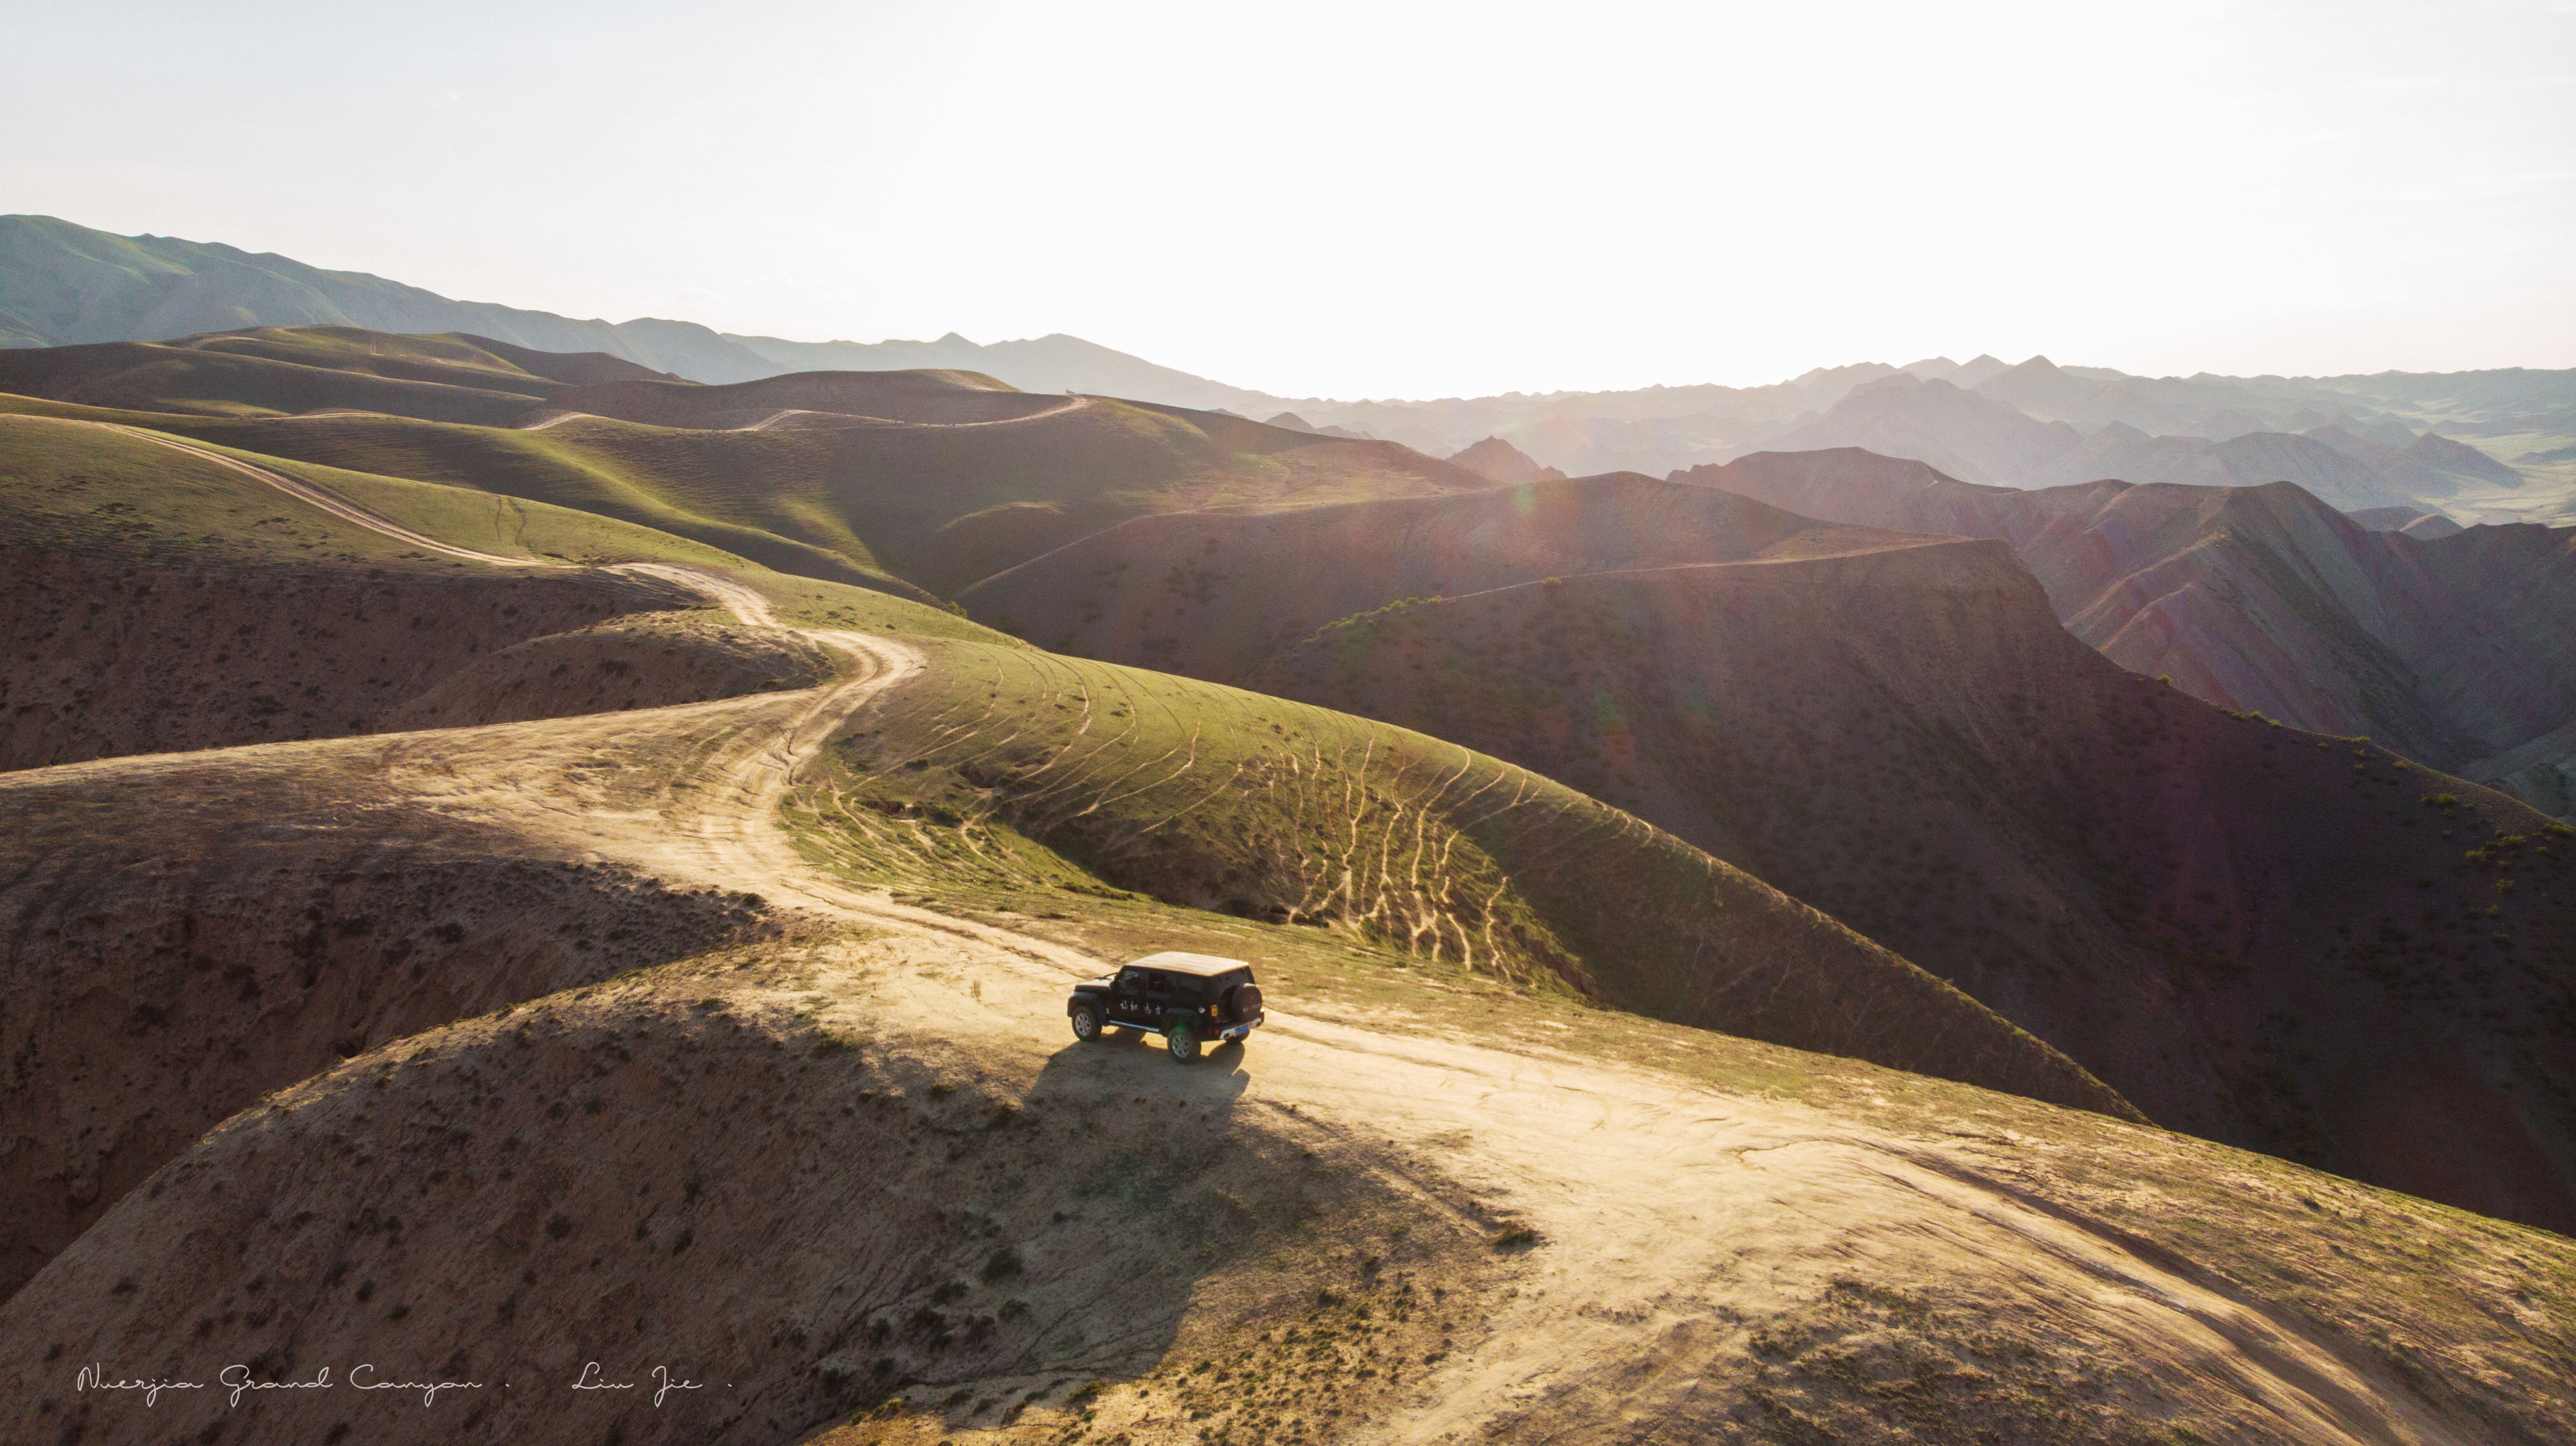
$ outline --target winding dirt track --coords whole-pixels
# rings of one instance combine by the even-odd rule
[[[1404,1410],[1361,1436],[1405,1443],[1464,1438],[1501,1415],[1558,1411],[1606,1422],[1705,1409],[1700,1365],[1782,1303],[1810,1301],[1853,1273],[1895,1289],[1975,1292],[2058,1327],[2066,1340],[2110,1343],[2216,1413],[2306,1442],[2429,1443],[2475,1440],[2424,1414],[2413,1394],[2287,1320],[2130,1249],[2118,1235],[2012,1191],[1977,1142],[1933,1144],[1776,1100],[1722,1096],[1662,1074],[1365,1029],[1277,1011],[1245,1056],[1246,1105],[1282,1110],[1446,1177],[1543,1234],[1534,1283],[1409,1389]],[[1061,1013],[1065,980],[1106,966],[1045,940],[898,905],[808,867],[777,820],[789,784],[841,723],[927,666],[902,642],[858,632],[795,629],[853,660],[848,677],[812,690],[613,715],[223,751],[228,765],[302,769],[323,760],[374,773],[387,807],[473,818],[583,855],[941,942],[975,985],[980,1021],[1056,1048],[1071,1041]],[[247,473],[336,517],[445,555],[509,566],[547,565],[442,545],[288,477],[138,431]],[[780,627],[761,594],[727,577],[659,563],[625,568],[691,588],[754,627]],[[17,775],[18,780],[173,773],[203,766],[203,754],[106,760]]]

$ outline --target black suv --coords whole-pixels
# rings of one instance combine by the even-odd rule
[[[1131,1029],[1162,1034],[1174,1059],[1185,1062],[1196,1058],[1203,1042],[1241,1041],[1265,1018],[1261,994],[1248,964],[1238,960],[1180,952],[1161,952],[1134,960],[1112,976],[1077,984],[1067,1004],[1074,1035],[1087,1042],[1100,1038],[1105,1029]]]

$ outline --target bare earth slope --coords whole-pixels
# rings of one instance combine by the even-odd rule
[[[2435,766],[2464,771],[2576,721],[2576,635],[2559,623],[2576,611],[2576,529],[2483,526],[2438,539],[2370,531],[2288,483],[2246,488],[2095,483],[2025,492],[1960,483],[1920,464],[1849,450],[1761,454],[1676,476],[1814,516],[1849,523],[2006,539],[2022,554],[2070,631],[2137,673],[2168,676],[2196,697],[2331,734],[2365,734]]]
[[[813,683],[832,669],[830,657],[705,620],[681,623],[672,610],[703,609],[706,600],[649,571],[572,567],[525,544],[635,540],[594,519],[541,515],[511,518],[521,557],[469,558],[417,547],[286,497],[259,467],[166,438],[75,422],[0,416],[0,551],[14,585],[0,591],[0,618],[14,647],[0,662],[0,768],[25,768],[94,757],[640,707]],[[370,500],[438,516],[458,500],[432,487]],[[600,628],[602,620],[641,615],[664,620]]]
[[[197,987],[160,1018],[86,1004],[74,939],[40,926],[13,936],[11,985],[12,1058],[79,1047],[80,1108],[164,1104],[168,1069],[208,1051],[110,1044],[119,1031],[239,1032],[266,1007],[319,1021],[314,992],[501,1009],[402,1038],[301,1028],[353,1057],[247,1107],[159,1166],[0,1306],[9,1435],[51,1439],[240,1432],[264,1441],[543,1439],[862,1441],[984,1429],[996,1440],[1404,1440],[1536,1431],[1560,1440],[1904,1437],[1924,1426],[2066,1440],[2548,1441],[2568,1420],[2572,1256],[2563,1241],[2089,1114],[1593,1010],[1385,948],[1365,932],[1255,923],[1055,887],[1056,915],[895,902],[813,794],[989,765],[1022,780],[1002,808],[1067,845],[1149,775],[1157,740],[1229,738],[1239,760],[1298,735],[1224,727],[1141,678],[981,643],[927,610],[875,603],[914,638],[816,630],[856,671],[824,689],[622,714],[76,765],[10,776],[0,804],[71,841],[47,850],[49,916],[111,931],[98,956],[190,977],[189,917],[273,856],[293,874],[391,844],[380,865],[294,883],[323,949],[300,975],[253,973],[258,992]],[[1062,984],[1137,932],[1263,957],[1275,1015],[1252,1049],[1192,1067],[1063,1035]],[[461,910],[424,855],[445,840],[474,857],[654,880],[572,939],[573,973],[661,966],[533,999],[562,966],[523,967],[528,929],[582,915],[525,892]],[[762,925],[746,888],[798,910],[800,935],[665,963],[683,931],[634,932],[655,898],[732,901],[695,917],[702,941]],[[935,858],[1009,841],[880,792],[894,888]],[[773,598],[702,571],[745,628],[774,626]],[[802,780],[807,845],[831,872],[800,862],[776,810]],[[79,1362],[165,1389],[82,1390]],[[635,1392],[574,1392],[588,1359]],[[332,1383],[226,1396],[224,1361],[245,1384]],[[1025,833],[1024,868],[1073,863]],[[395,1029],[429,1011],[338,1012]],[[435,952],[500,927],[492,953]],[[1393,786],[1363,764],[1335,793]]]
[[[1682,1022],[2133,1116],[2133,1109],[2059,1056],[1894,955],[1692,847],[1561,786],[1437,740],[1191,680],[959,641],[929,647],[927,671],[885,695],[870,726],[834,745],[832,782],[800,793],[794,812],[817,856],[871,880],[903,876],[950,899],[977,888],[1041,913],[1074,865],[1075,893],[1100,880],[1173,904],[1368,938],[1438,965]]]
[[[1169,898],[1358,932],[1471,972],[1640,1005],[1701,1023],[1967,1078],[2087,1107],[2135,1112],[2063,1059],[1909,965],[1745,877],[1584,798],[1456,750],[1323,715],[1266,738],[1245,725],[1245,699],[1199,685],[1167,685],[1151,707],[1170,732],[1150,755],[1136,690],[1158,681],[1100,668],[1066,674],[1046,664],[998,711],[984,693],[987,722],[1010,717],[997,743],[950,720],[960,698],[934,689],[892,776],[915,794],[958,767],[1027,797],[1011,811],[1039,835],[1061,834],[1102,867]],[[758,690],[707,668],[714,657],[754,657],[763,646],[809,680],[829,673],[815,642],[775,626],[769,600],[705,570],[639,562],[602,577],[649,581],[723,599],[745,637],[673,614],[540,635],[465,666],[387,715],[394,728],[607,711],[643,687],[669,691],[700,685],[710,697]],[[125,478],[122,546],[223,565],[287,543],[266,516],[249,536],[186,538],[179,524],[210,514],[238,518],[246,485],[294,511],[320,514],[321,535],[342,545],[413,542],[455,565],[509,568],[513,560],[435,541],[301,482],[177,442],[69,422],[16,422],[37,441],[77,447],[96,438],[129,467],[169,457],[182,475],[144,488]],[[33,481],[15,490],[15,526],[40,537],[78,515]],[[1036,655],[951,641],[946,677],[1012,673]],[[111,820],[90,809],[82,826],[125,841],[169,831],[155,816]],[[243,845],[197,841],[172,850],[222,879]],[[275,672],[261,646],[307,651],[245,632],[234,638],[240,672]],[[182,658],[126,658],[116,675],[166,676]],[[361,556],[307,560],[303,571],[325,583]],[[22,1062],[62,1051],[41,1029],[20,1042]],[[834,788],[836,828],[875,837]],[[340,779],[340,810],[367,810],[363,780]],[[1065,696],[1083,701],[1050,742],[1044,726]],[[78,851],[58,832],[30,857],[51,862]],[[269,600],[233,589],[233,614],[258,614]],[[272,787],[256,773],[226,787],[224,800]],[[1234,817],[1220,824],[1209,782],[1238,801]],[[373,933],[372,915],[361,908],[341,933]],[[1073,811],[1039,805],[1049,794],[1090,800]],[[40,894],[59,909],[63,882],[47,879]],[[416,832],[398,811],[377,832]],[[953,752],[932,772],[932,739]],[[1118,698],[1092,717],[1095,690]]]
[[[2514,802],[2411,767],[2384,748],[2300,733],[2223,712],[2121,670],[2056,627],[2040,591],[1999,543],[1958,542],[1827,559],[1609,572],[1388,609],[1328,628],[1254,672],[1248,686],[1393,721],[1504,756],[1636,813],[1859,927],[2063,1048],[2163,1122],[2518,1219],[2575,1224],[2576,914],[2568,837]]]
[[[12,795],[115,798],[125,780],[217,810],[252,777],[301,790],[353,840],[398,817],[518,832],[522,853],[622,857],[681,888],[757,882],[840,929],[720,952],[387,1042],[248,1108],[150,1176],[0,1308],[18,1435],[238,1428],[277,1442],[615,1434],[632,1441],[792,1441],[863,1414],[834,1440],[917,1439],[972,1428],[1002,1440],[1409,1440],[1526,1429],[1573,1441],[1797,1435],[1895,1440],[1930,1420],[2007,1435],[2115,1442],[2182,1430],[2209,1440],[2544,1442],[2568,1417],[2565,1242],[2095,1116],[1484,989],[1410,990],[1401,1013],[1372,1002],[1388,955],[1299,945],[1306,930],[1236,925],[1297,989],[1250,1052],[1183,1070],[1139,1051],[1072,1044],[1061,1031],[1063,971],[1096,967],[1041,933],[1117,925],[944,918],[796,868],[766,810],[787,780],[757,766],[767,747],[813,745],[807,694],[645,714],[49,769]],[[901,647],[857,640],[882,671],[827,694],[827,718],[906,676]],[[72,1391],[65,1366],[95,1359],[117,1376],[206,1382],[159,1393]],[[334,1380],[333,1391],[221,1393],[219,1360],[256,1382]],[[566,1390],[589,1358],[644,1392],[603,1398]],[[653,1363],[696,1385],[649,1406]],[[362,1394],[350,1372],[365,1380],[466,1384]],[[702,752],[708,723],[750,745]],[[611,933],[610,959],[654,959]]]
[[[2519,1218],[2567,1222],[2576,1162],[2565,1151],[2571,943],[2561,898],[2525,933],[2494,928],[2484,858],[2459,857],[2488,834],[2531,837],[2544,821],[2506,809],[2457,839],[2416,804],[2457,785],[2394,767],[2386,749],[2287,751],[2274,735],[2119,672],[2053,624],[2046,598],[2008,552],[1861,527],[1827,527],[1727,494],[1619,476],[1461,496],[1252,516],[1213,513],[1135,520],[969,590],[976,614],[1060,648],[1182,671],[1399,723],[1513,760],[1629,810],[1869,932],[2070,1052],[2164,1121]],[[2159,549],[2155,521],[2237,537],[2359,534],[2291,487],[2238,492],[2103,485],[2039,495],[1967,487],[1912,463],[1813,457],[1822,482],[1869,491],[1876,471],[1918,474],[1899,522],[2008,531],[2071,578],[2117,574],[2113,543]],[[2439,969],[2355,994],[2352,975],[2437,948]],[[2450,1034],[2429,1040],[2414,1026],[2418,995],[2438,996]],[[2535,1016],[2487,1015],[2495,969]],[[2358,1086],[2330,1072],[2386,1058],[2404,1061]],[[2223,510],[2216,523],[2164,504],[2175,491]],[[1811,463],[1792,454],[1734,464],[1739,474]],[[2355,656],[2386,665],[2386,651],[2347,625]],[[2314,838],[2314,820],[2348,814],[2349,827]]]
[[[2010,552],[1797,518],[1716,491],[1699,498],[1631,476],[1261,516],[1145,517],[997,577],[965,598],[979,615],[1068,649],[1226,680],[1449,737],[1607,799],[1863,929],[2100,1071],[2158,1120],[2522,1219],[2570,1223],[2576,1160],[2567,1153],[2572,928],[2559,878],[2547,903],[2494,890],[2496,857],[2559,870],[2567,845],[2495,798],[2472,826],[2425,812],[2418,799],[2459,790],[2373,747],[2281,734],[2121,672],[2070,637]],[[2107,538],[2153,547],[2160,536],[2116,504],[2172,493],[2116,484],[2038,496],[1954,485],[1923,466],[1858,460],[1817,470],[1826,484],[1868,487],[1873,464],[1922,476],[1895,522],[2016,530],[2031,552],[2106,573]],[[2250,537],[2270,507],[2350,541],[2307,495],[2203,491]],[[2496,834],[2556,853],[2477,853]],[[2427,999],[2448,1023],[2431,1037],[2418,1026]],[[2519,906],[2540,910],[2526,929],[2495,925]],[[2487,1003],[2500,978],[2520,1005]]]
[[[1490,436],[1450,455],[1448,461],[1475,472],[1498,484],[1518,485],[1522,483],[1563,480],[1565,474],[1554,468],[1544,467],[1500,438]]]
[[[281,462],[216,467],[268,491],[265,509],[189,470],[224,454],[165,451],[178,486],[46,494],[31,516],[157,564],[251,556],[328,571],[440,559],[457,571],[652,579],[730,614],[651,612],[486,653],[437,685],[490,707],[588,705],[549,664],[716,630],[733,658],[839,656],[823,686],[581,716],[97,761],[1,775],[0,1184],[14,1290],[0,1305],[0,1434],[12,1439],[998,1441],[1883,1440],[2554,1442],[2576,1412],[2576,1256],[2563,1239],[2132,1124],[2082,1071],[1838,925],[1611,809],[1451,744],[1251,694],[1038,653],[927,607],[753,569],[676,538],[452,489]],[[1143,949],[1179,945],[1257,960],[1273,1013],[1251,1045],[1184,1068],[1149,1050],[1069,1040],[1063,987]],[[2078,1110],[1603,1009],[1602,998],[1654,978],[1705,981],[1679,1002],[1867,1044],[1924,1048],[2100,1110]],[[2535,893],[2531,842],[2485,856]],[[1698,571],[1859,565],[1852,556]],[[675,688],[732,676],[668,667]]]

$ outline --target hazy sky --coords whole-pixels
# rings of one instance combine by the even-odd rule
[[[224,241],[474,298],[615,320],[646,313],[801,339],[1075,334],[1193,372],[1289,395],[1391,396],[1778,379],[1816,365],[1990,352],[2151,371],[2308,372],[2576,365],[2576,0],[2536,3],[1531,5],[980,3],[162,4],[0,2],[0,205],[109,229]]]

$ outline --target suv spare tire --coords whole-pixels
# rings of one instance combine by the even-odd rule
[[[1250,983],[1237,984],[1228,991],[1224,1001],[1229,1022],[1242,1023],[1258,1017],[1262,1011],[1263,996],[1258,986]]]

